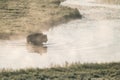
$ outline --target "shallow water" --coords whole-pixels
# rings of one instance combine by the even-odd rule
[[[60,65],[62,66],[67,64],[79,62],[80,63],[95,63],[116,62],[120,62],[120,35],[120,8],[120,4],[116,4],[113,2],[118,0],[111,0],[114,4],[109,3],[110,0],[105,2],[101,2],[92,0],[69,0],[61,4],[63,5],[78,8],[80,11],[82,15],[84,15],[83,19],[79,20],[75,20],[65,24],[62,24],[49,30],[48,32],[44,32],[48,35],[48,41],[45,45],[45,46],[38,47],[29,45],[26,44],[26,40],[25,39],[21,40],[4,41],[0,41],[0,69],[5,68],[19,69],[22,68],[35,68],[37,67],[42,68],[55,66]]]

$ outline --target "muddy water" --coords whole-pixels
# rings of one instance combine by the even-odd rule
[[[20,40],[4,41],[0,41],[0,69],[3,68],[11,68],[15,69],[26,68],[35,68],[37,67],[42,68],[49,67],[57,65],[64,65],[67,63],[74,63],[78,62],[83,63],[94,63],[99,62],[97,63],[114,62],[120,62],[120,34],[120,9],[120,5],[113,1],[117,1],[119,2],[119,0],[105,0],[105,2],[99,0],[93,1],[95,0],[68,0],[65,2],[61,4],[63,5],[78,8],[83,15],[84,15],[83,19],[79,20],[75,20],[65,24],[62,24],[49,30],[48,32],[44,32],[48,35],[48,41],[45,45],[45,46],[38,47],[29,45],[26,44],[26,40],[24,39]],[[109,1],[112,1],[110,4]]]

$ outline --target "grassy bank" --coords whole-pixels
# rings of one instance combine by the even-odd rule
[[[34,32],[37,32],[47,30],[51,27],[59,24],[65,22],[72,20],[72,19],[81,18],[81,16],[78,10],[77,9],[73,9],[66,7],[61,6],[60,3],[64,0],[0,0],[0,38],[2,39],[6,39],[11,35],[17,34],[22,35]]]
[[[79,65],[81,64],[75,64],[71,65],[68,67],[63,67],[65,68],[60,67],[48,69],[30,69],[26,70],[12,71],[4,71],[4,69],[1,73],[0,71],[0,80],[120,80],[120,63],[111,63],[107,64],[85,64]]]

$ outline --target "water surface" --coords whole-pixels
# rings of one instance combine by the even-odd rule
[[[0,68],[11,68],[15,69],[26,68],[34,68],[38,67],[41,68],[50,67],[58,65],[64,66],[67,63],[74,63],[78,62],[83,63],[95,63],[116,62],[120,62],[120,35],[120,9],[120,5],[113,1],[119,1],[117,0],[107,0],[104,2],[101,0],[101,2],[96,0],[68,0],[65,2],[61,4],[63,5],[78,8],[83,16],[85,16],[81,19],[76,20],[63,24],[62,24],[51,29],[47,32],[44,33],[48,35],[48,41],[45,45],[40,47],[32,46],[27,44],[25,39],[19,40],[14,40],[8,41],[10,40],[4,41],[0,41]],[[109,3],[109,1],[112,1],[112,2]]]

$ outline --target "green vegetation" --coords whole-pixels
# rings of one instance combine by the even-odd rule
[[[66,22],[73,19],[80,18],[82,17],[77,9],[72,9],[68,7],[64,7],[59,4],[64,0],[0,0],[0,38],[3,39],[9,39],[7,38],[11,35],[23,35],[34,32],[42,31],[47,30],[53,26],[57,25],[61,23]]]
[[[47,69],[29,69],[25,70],[11,71],[4,71],[6,70],[1,71],[0,76],[0,80],[120,80],[120,63],[109,63],[104,64],[74,64],[69,66],[63,67],[59,67]]]

